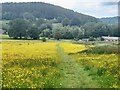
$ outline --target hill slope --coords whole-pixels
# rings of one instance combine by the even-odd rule
[[[24,3],[4,3],[2,4],[3,14],[2,12],[3,19],[12,20],[10,19],[20,18],[24,18],[26,16],[32,18],[40,18],[53,19],[58,17],[62,17],[65,18],[65,17],[69,19],[76,18],[76,17],[80,19],[82,23],[83,24],[87,22],[97,22],[98,20],[97,18],[90,16],[86,15],[76,12],[75,12],[72,10],[67,9],[57,6],[50,4],[39,2],[26,2],[28,3],[22,2]]]
[[[101,18],[100,20],[105,23],[110,24],[117,24],[118,22],[118,17],[109,17],[105,18]]]

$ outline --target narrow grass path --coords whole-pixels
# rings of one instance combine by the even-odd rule
[[[83,68],[76,63],[75,60],[65,53],[63,48],[59,46],[59,43],[57,46],[57,50],[59,57],[60,60],[61,58],[61,63],[58,67],[60,71],[61,75],[61,77],[59,81],[60,83],[60,87],[65,88],[98,88],[99,86],[97,82],[97,81],[92,80],[92,79],[90,76],[89,77],[87,72],[83,70]]]

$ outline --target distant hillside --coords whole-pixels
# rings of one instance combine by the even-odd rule
[[[117,24],[118,22],[118,17],[110,17],[106,18],[101,18],[100,20],[105,23],[110,24]]]
[[[24,3],[25,2],[21,3],[3,3],[2,6],[3,11],[2,16],[3,16],[2,18],[7,20],[11,20],[17,18],[23,18],[27,17],[32,18],[41,18],[52,19],[60,17],[65,18],[67,18],[71,20],[71,19],[76,18],[76,17],[80,19],[82,25],[83,24],[84,24],[88,22],[98,22],[98,19],[94,17],[86,15],[76,12],[75,12],[72,10],[67,9],[57,6],[50,4],[39,2],[30,2]]]

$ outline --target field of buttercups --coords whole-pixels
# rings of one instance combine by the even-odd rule
[[[31,41],[33,40],[29,41],[25,40],[21,41],[17,40],[19,41],[3,41],[2,44],[2,58],[3,64],[2,62],[3,67],[2,76],[3,76],[2,80],[3,88],[46,88],[55,87],[55,84],[57,80],[61,77],[62,77],[61,73],[58,68],[61,62],[60,58],[58,56],[57,45],[60,44],[60,48],[61,47],[64,49],[65,53],[69,55],[70,57],[74,58],[77,63],[84,68],[85,71],[88,72],[89,76],[92,77],[93,80],[97,80],[100,85],[100,87],[104,87],[117,88],[118,86],[117,79],[118,81],[118,73],[117,68],[118,70],[118,64],[117,59],[118,61],[118,55],[116,54],[94,54],[80,53],[80,52],[89,48],[85,45],[83,44],[73,44],[70,42],[56,42],[50,41],[52,42]],[[94,46],[90,46],[88,47],[92,47]]]

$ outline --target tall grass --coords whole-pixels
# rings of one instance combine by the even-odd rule
[[[119,50],[119,46],[115,45],[98,45],[94,47],[90,47],[89,49],[83,51],[83,52],[97,54],[118,54],[119,53],[118,48]]]

